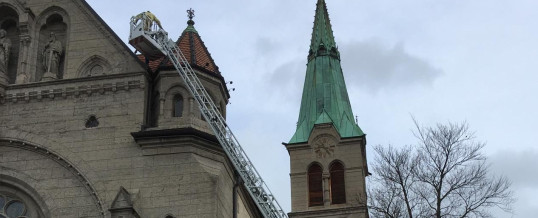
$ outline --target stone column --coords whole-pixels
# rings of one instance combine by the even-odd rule
[[[5,97],[5,90],[8,84],[8,82],[7,75],[6,75],[2,72],[0,72],[0,100],[4,95]]]
[[[0,96],[4,96],[5,94],[5,90],[9,83],[8,75],[9,75],[8,71],[9,67],[9,62],[11,54],[12,43],[8,37],[7,34],[6,30],[2,29],[0,29],[0,47],[1,51],[0,62],[1,66],[0,67]]]
[[[20,54],[18,71],[15,83],[18,84],[28,83],[30,78],[29,74],[28,59],[28,54],[29,46],[31,41],[31,37],[29,35],[25,34],[20,36],[20,50],[19,54]]]
[[[193,98],[189,98],[189,114],[191,117],[194,116],[194,103],[195,105],[194,100]]]
[[[164,116],[164,114],[165,100],[164,96],[159,99],[160,100],[159,113],[160,117],[163,118]]]
[[[331,202],[330,197],[330,174],[325,172],[324,172],[322,176],[323,182],[323,192],[324,206],[330,206]]]

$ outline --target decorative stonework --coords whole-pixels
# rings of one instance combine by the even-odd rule
[[[16,79],[15,84],[22,84],[27,83],[30,81],[30,77],[28,71],[28,52],[31,40],[32,39],[28,33],[28,24],[24,24],[26,25],[20,25],[19,27],[24,34],[20,36],[20,42],[22,53],[22,55],[20,59],[20,70],[18,71]]]
[[[41,80],[42,81],[47,81],[54,80],[58,79],[59,73],[60,64],[63,53],[63,47],[61,41],[57,40],[54,32],[50,32],[50,38],[44,48],[42,54],[41,52],[42,58],[42,66],[45,72]]]
[[[106,59],[99,55],[92,55],[92,56],[88,58],[82,63],[77,72],[78,72],[77,78],[78,77],[88,77],[104,75],[111,72],[112,70],[112,66]]]
[[[110,83],[99,84],[89,85],[83,85],[75,87],[71,87],[52,89],[33,91],[16,93],[14,94],[9,94],[2,100],[0,96],[0,105],[9,102],[13,103],[22,102],[28,102],[31,100],[38,100],[47,99],[53,100],[58,98],[62,98],[64,99],[70,96],[77,97],[81,95],[87,95],[89,96],[93,94],[104,95],[108,93],[114,93],[122,90],[127,91],[131,89],[144,89],[144,82],[139,80],[131,80],[133,81]]]
[[[11,45],[12,47],[11,41],[7,36],[7,31],[3,29],[0,29],[0,76],[5,76],[6,80],[7,79],[9,58],[11,51]]]
[[[7,36],[7,31],[3,29],[0,29],[0,96],[4,95],[5,88],[7,85],[9,81],[9,73],[8,71],[9,59],[11,51],[11,41]]]
[[[140,218],[139,214],[136,211],[133,206],[133,202],[131,198],[131,195],[124,187],[120,186],[120,189],[114,200],[113,200],[111,208],[108,210],[111,212],[111,216],[114,217],[135,218]]]
[[[34,50],[37,56],[35,72],[34,78],[32,80],[33,82],[46,81],[51,81],[64,78],[65,70],[65,66],[67,66],[69,58],[65,58],[69,47],[69,36],[71,24],[69,13],[64,8],[57,6],[50,6],[41,13],[36,19],[35,27],[37,28],[38,32],[36,36],[37,50]]]
[[[325,134],[319,136],[314,139],[312,146],[312,148],[314,152],[318,158],[324,158],[333,156],[337,141],[330,135]]]

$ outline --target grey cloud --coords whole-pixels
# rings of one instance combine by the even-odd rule
[[[499,152],[489,158],[491,164],[491,168],[493,172],[507,176],[513,182],[513,186],[524,188],[533,188],[538,189],[538,151],[533,149],[526,149],[528,150],[518,151],[507,150]]]
[[[266,85],[267,88],[271,89],[272,96],[277,96],[284,99],[289,102],[300,102],[301,95],[306,71],[306,60],[300,59],[295,59],[284,63],[277,67],[272,73],[268,74],[269,78],[267,79],[268,83]]]
[[[273,39],[265,37],[259,37],[255,42],[255,49],[258,53],[259,56],[265,57],[269,57],[273,56],[278,49],[281,44],[282,43],[278,43]]]
[[[384,45],[375,40],[368,40],[366,41],[356,41],[348,43],[344,43],[339,46],[341,53],[343,71],[349,84],[353,84],[359,86],[358,88],[365,89],[374,92],[384,89],[406,87],[419,85],[430,86],[442,73],[443,71],[433,66],[425,60],[421,58],[408,53],[405,49],[402,43],[397,44],[391,48]]]
[[[497,175],[503,175],[509,178],[512,182],[512,189],[514,190],[517,200],[514,205],[514,215],[513,215],[497,210],[492,213],[499,217],[510,217],[527,218],[536,217],[536,211],[538,211],[538,204],[536,204],[535,196],[538,194],[538,150],[534,149],[529,149],[520,151],[510,150],[506,150],[500,151],[490,156],[489,161],[491,165],[490,171]]]
[[[368,41],[345,43],[340,47],[342,62],[341,62],[348,86],[374,92],[384,89],[418,86],[429,86],[442,74],[441,70],[433,66],[425,60],[408,53],[405,49],[403,44],[398,44],[391,48],[387,47],[375,40]],[[279,90],[274,92],[275,94],[288,96],[288,100],[293,101],[300,101],[300,96],[289,96],[289,94],[302,93],[301,89],[304,81],[304,77],[306,69],[306,58],[297,58],[291,58],[276,67],[273,72],[269,73],[268,84],[270,88],[279,87]],[[271,40],[262,38],[258,40],[256,44],[257,50],[263,53],[269,53],[274,52],[274,44]],[[264,60],[269,63],[278,61],[274,59],[265,58]]]

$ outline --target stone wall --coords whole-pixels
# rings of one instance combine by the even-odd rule
[[[188,101],[185,116],[176,118],[171,117],[172,106],[167,91],[184,87],[175,71],[163,71],[152,86],[159,90],[159,121],[157,127],[147,128],[149,83],[146,68],[89,7],[84,1],[76,0],[47,1],[43,0],[27,0],[24,4],[16,0],[0,0],[0,11],[9,10],[16,12],[19,31],[18,64],[10,69],[16,69],[16,77],[0,85],[0,187],[10,187],[6,190],[0,189],[0,195],[6,194],[25,203],[28,208],[27,213],[33,217],[118,217],[127,214],[132,217],[156,218],[173,217],[233,217],[234,171],[207,124],[202,118],[195,102]],[[42,51],[47,40],[42,39],[53,30],[63,47],[58,76],[43,81]],[[201,80],[224,113],[228,97],[222,80],[200,71]],[[239,193],[240,217],[260,217],[251,199],[243,191]],[[184,92],[185,99],[192,99],[189,93]]]
[[[338,133],[331,124],[322,124],[314,126],[308,142],[297,144],[292,144],[286,145],[290,156],[290,168],[292,207],[292,212],[289,217],[367,217],[364,197],[366,197],[365,179],[366,173],[366,162],[364,153],[365,139],[361,137],[347,138],[340,138]],[[345,193],[346,202],[342,204],[332,204],[330,198],[330,179],[329,166],[335,161],[339,161],[344,165]],[[322,167],[323,180],[324,204],[319,206],[309,206],[308,168],[314,163],[318,164]]]

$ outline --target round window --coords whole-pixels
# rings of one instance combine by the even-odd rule
[[[26,214],[26,208],[25,204],[21,201],[17,199],[6,196],[4,196],[0,195],[0,218],[17,218]]]

